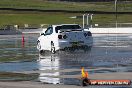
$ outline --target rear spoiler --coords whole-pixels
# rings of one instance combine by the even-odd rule
[[[82,29],[61,29],[57,31],[60,33],[66,32],[70,32],[77,31],[75,32],[79,31],[82,31]]]

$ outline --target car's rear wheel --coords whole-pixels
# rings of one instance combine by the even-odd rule
[[[83,48],[84,52],[92,51],[91,50],[92,47],[90,46],[84,46]]]

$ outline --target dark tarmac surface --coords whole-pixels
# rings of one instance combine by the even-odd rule
[[[94,41],[93,47],[86,54],[82,51],[76,51],[71,53],[69,52],[60,52],[54,55],[50,54],[41,55],[39,54],[37,49],[36,48],[36,42],[39,35],[31,34],[26,34],[25,37],[25,43],[26,44],[22,45],[21,40],[21,35],[0,35],[0,61],[1,59],[0,67],[0,71],[3,72],[13,72],[34,71],[38,71],[45,70],[44,72],[40,73],[40,74],[37,80],[41,81],[42,82],[46,82],[55,84],[59,83],[60,84],[79,85],[80,81],[74,78],[61,78],[58,76],[65,75],[80,75],[80,68],[83,66],[87,71],[88,69],[89,74],[93,75],[96,73],[107,73],[128,72],[132,72],[132,36],[130,35],[120,35],[106,34],[108,35],[103,34],[93,35]],[[104,88],[130,88],[130,86],[112,86],[114,87],[108,86],[103,86],[103,87]],[[59,71],[53,72],[49,72],[56,70],[64,70],[64,72]],[[95,88],[95,87],[96,86],[92,86],[89,88]],[[102,88],[102,87],[98,86],[97,88]],[[6,60],[4,59],[8,59],[11,61]]]

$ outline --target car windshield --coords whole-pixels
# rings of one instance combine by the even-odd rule
[[[63,25],[62,24],[61,29],[80,29],[82,28],[78,25]]]
[[[58,32],[58,30],[63,29],[69,29],[67,30],[71,29],[72,30],[80,29],[82,28],[78,25],[61,25],[63,26],[57,26],[55,29],[57,34]]]

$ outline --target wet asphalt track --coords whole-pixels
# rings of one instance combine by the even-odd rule
[[[106,34],[108,35],[103,34],[93,35],[94,39],[94,43],[92,48],[86,54],[82,51],[76,51],[71,53],[67,52],[60,52],[54,55],[49,54],[41,55],[38,52],[36,48],[36,43],[38,35],[30,34],[32,35],[25,35],[25,44],[21,46],[21,35],[11,35],[7,36],[3,35],[0,35],[0,58],[9,58],[7,59],[14,58],[18,58],[19,60],[11,62],[1,63],[0,64],[0,71],[5,71],[12,72],[16,71],[19,72],[23,71],[44,70],[51,70],[49,71],[56,70],[75,69],[77,69],[69,72],[49,72],[41,73],[37,80],[39,80],[43,82],[54,83],[54,84],[58,83],[67,84],[74,84],[78,85],[81,81],[74,79],[76,78],[58,78],[59,75],[79,75],[81,66],[85,67],[85,69],[93,69],[89,71],[89,74],[100,73],[104,73],[123,72],[132,72],[132,54],[131,56],[132,50],[132,36],[130,35],[116,35]],[[124,86],[113,86],[112,88],[130,88],[128,87]],[[111,88],[111,87],[110,86],[106,86],[107,88]],[[94,88],[94,86],[91,86],[91,88]],[[98,88],[103,88],[99,86],[98,86]],[[101,68],[106,68],[104,69],[99,69]],[[94,70],[97,69],[99,70]]]

